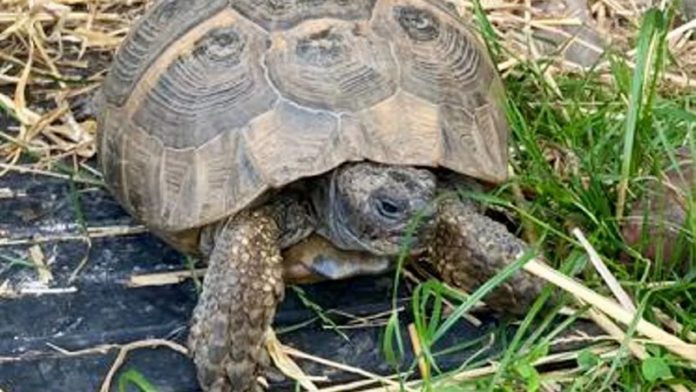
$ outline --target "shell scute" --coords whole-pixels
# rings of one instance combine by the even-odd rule
[[[137,22],[120,48],[114,59],[111,69],[104,84],[103,92],[107,102],[116,105],[123,105],[138,81],[151,64],[160,56],[163,51],[191,28],[228,6],[226,0],[162,0],[157,3]]]
[[[321,22],[308,22],[289,31],[273,35],[273,45],[270,49],[266,61],[271,80],[283,96],[310,108],[334,111],[354,111],[368,108],[394,94],[398,87],[397,75],[393,71],[398,67],[390,53],[389,43],[371,33],[357,34],[355,23],[335,21],[329,27]]]
[[[289,183],[299,178],[320,174],[353,158],[350,141],[342,140],[344,136],[340,132],[338,117],[328,113],[312,111],[283,100],[274,110],[259,117],[252,121],[246,134],[247,144],[254,159],[269,184],[277,188]]]
[[[266,49],[268,36],[240,16],[230,16],[227,21],[206,31],[204,35],[192,42],[190,48],[177,52],[178,56],[164,69],[150,90],[145,92],[139,103],[129,103],[134,111],[133,120],[136,125],[146,130],[168,147],[180,149],[200,146],[223,132],[243,126],[253,118],[269,110],[278,98],[265,77],[264,71],[260,63],[262,55]]]
[[[371,24],[376,33],[391,42],[400,68],[400,87],[409,93],[438,105],[439,111],[442,156],[438,160],[437,164],[461,173],[492,182],[502,182],[507,176],[507,138],[509,131],[503,107],[504,96],[499,75],[482,42],[465,23],[442,7],[435,6],[428,0],[400,0],[396,1],[382,1],[377,4]],[[478,143],[494,143],[482,149]]]

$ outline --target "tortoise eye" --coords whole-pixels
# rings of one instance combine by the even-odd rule
[[[394,7],[394,16],[395,18],[411,39],[418,41],[428,41],[436,39],[439,35],[440,25],[439,21],[436,16],[428,11],[412,7]]]
[[[376,202],[376,209],[380,216],[387,219],[392,220],[397,220],[401,218],[404,212],[404,206],[400,202],[384,197],[380,197]]]

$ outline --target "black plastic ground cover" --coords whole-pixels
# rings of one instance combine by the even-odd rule
[[[0,297],[0,388],[5,392],[63,391],[97,391],[117,355],[117,349],[72,356],[68,353],[109,344],[122,344],[145,339],[158,338],[184,343],[187,332],[187,324],[197,296],[193,281],[173,285],[130,289],[126,284],[132,275],[186,270],[185,258],[150,234],[108,235],[102,238],[93,238],[90,245],[82,237],[86,229],[123,227],[132,229],[138,226],[105,191],[99,188],[41,175],[10,174],[0,178],[0,240],[0,284],[4,284],[5,297]],[[381,346],[384,327],[378,326],[342,330],[347,339],[324,325],[292,289],[288,289],[286,298],[274,323],[282,342],[308,353],[380,374],[392,374],[394,370],[383,357]],[[391,310],[393,277],[389,275],[304,286],[305,296],[325,310],[335,310],[355,316],[369,316]],[[168,348],[133,350],[116,376],[113,391],[122,372],[135,369],[161,391],[197,391],[193,366],[187,358]],[[489,318],[479,328],[462,321],[441,343],[441,347],[449,347],[479,338],[495,327],[495,319]],[[37,270],[31,266],[30,248],[37,244],[54,277],[48,286],[39,284]],[[310,362],[299,361],[308,374],[328,376],[333,384],[353,380],[354,376]],[[479,346],[439,358],[443,370],[451,369],[462,363]],[[403,308],[401,324],[407,326],[411,319],[408,284],[402,284],[399,294]],[[286,380],[272,383],[272,390],[294,390],[294,385]],[[86,257],[85,268],[70,283],[69,276]],[[407,337],[405,364],[410,364],[413,356]],[[348,318],[329,312],[337,324],[347,323]],[[10,289],[24,294],[16,298],[6,297]]]

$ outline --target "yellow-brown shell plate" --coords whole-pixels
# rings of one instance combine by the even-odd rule
[[[369,160],[391,164],[444,167],[488,182],[505,180],[508,130],[502,109],[502,84],[484,47],[463,22],[430,0],[237,0],[232,2],[209,0],[171,0],[158,2],[138,23],[120,49],[104,85],[98,146],[105,179],[124,205],[147,224],[161,231],[180,231],[201,226],[238,212],[271,188],[278,188],[298,179],[324,173],[347,161]]]

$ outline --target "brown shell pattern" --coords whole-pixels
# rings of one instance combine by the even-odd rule
[[[505,179],[508,129],[504,118],[501,83],[485,48],[464,23],[433,0],[163,0],[153,7],[140,21],[120,49],[102,90],[104,107],[100,114],[99,146],[102,171],[108,184],[130,211],[156,230],[174,232],[206,225],[242,210],[270,188],[278,188],[301,178],[325,173],[347,161],[369,160],[391,164],[443,167],[483,180],[495,182]]]

